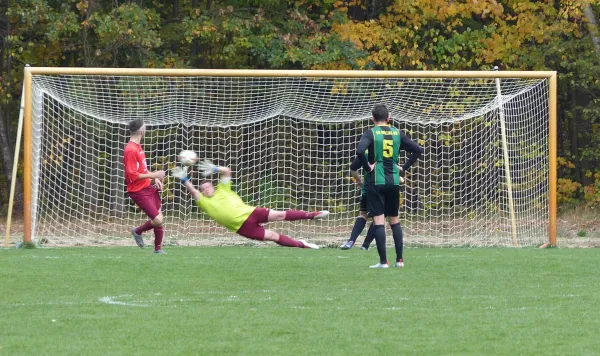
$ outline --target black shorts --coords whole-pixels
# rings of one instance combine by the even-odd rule
[[[361,195],[360,206],[360,211],[362,211],[366,212],[368,210],[367,207],[367,197],[366,192]]]
[[[386,184],[386,185],[366,185],[367,205],[368,216],[375,216],[384,215],[387,217],[397,217],[399,209],[399,201],[400,197],[399,192],[399,186]]]

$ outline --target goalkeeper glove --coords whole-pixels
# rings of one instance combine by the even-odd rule
[[[183,183],[187,182],[189,179],[187,176],[187,167],[176,167],[171,170],[171,175],[176,178],[180,179],[182,182]]]
[[[202,175],[205,177],[218,172],[218,166],[214,165],[211,161],[207,160],[198,163],[197,166],[200,170]]]

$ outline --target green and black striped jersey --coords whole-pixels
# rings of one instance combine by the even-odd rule
[[[406,164],[402,168],[406,172],[414,162],[419,158],[423,151],[421,147],[396,128],[387,124],[375,126],[363,134],[359,143],[357,151],[357,157],[361,162],[363,168],[368,174],[366,175],[365,184],[387,185],[399,185],[400,181],[400,171],[397,165],[399,152],[402,149],[412,153]],[[370,165],[376,162],[374,171],[370,172]]]

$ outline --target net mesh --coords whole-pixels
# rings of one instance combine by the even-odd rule
[[[128,140],[127,122],[143,118],[148,128],[143,144],[150,170],[173,168],[179,150],[189,149],[219,165],[232,167],[234,188],[248,204],[276,209],[331,210],[329,220],[269,223],[271,229],[322,244],[337,244],[347,239],[359,210],[360,192],[349,179],[349,169],[361,134],[370,126],[371,108],[381,102],[389,107],[393,124],[424,147],[425,153],[407,175],[401,190],[401,221],[407,246],[525,246],[548,241],[548,82],[542,79],[502,79],[500,100],[494,79],[320,78],[117,76],[63,75],[55,76],[33,75],[33,185],[33,214],[34,238],[52,245],[104,245],[131,244],[130,229],[147,219],[126,194],[123,166],[123,150]],[[178,181],[167,176],[162,193],[166,244],[194,245],[248,243],[243,239],[216,225],[200,212]],[[518,241],[513,241],[507,191],[506,166],[502,149],[499,108],[503,107]],[[193,171],[192,182],[198,184],[199,174]]]

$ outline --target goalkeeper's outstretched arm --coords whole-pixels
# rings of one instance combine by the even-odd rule
[[[187,189],[191,194],[194,200],[196,201],[200,200],[201,196],[201,195],[200,191],[196,189],[192,183],[190,181],[188,176],[187,175],[187,167],[176,167],[171,170],[171,175],[176,178],[180,179],[182,183],[186,186]]]
[[[193,197],[194,201],[196,201],[200,200],[201,196],[200,190],[199,192],[188,179],[184,182],[184,184]]]
[[[220,179],[218,180],[222,183],[227,184],[230,182],[231,182],[231,170],[229,167],[225,167],[217,166],[216,172],[217,171],[220,175]]]
[[[204,177],[208,176],[212,174],[218,173],[221,175],[221,179],[231,179],[231,169],[228,167],[223,167],[215,165],[210,161],[206,160],[198,163],[197,165],[201,172]]]
[[[228,167],[218,167],[217,170],[220,175],[221,178],[231,178],[232,172],[231,174],[231,169]]]

